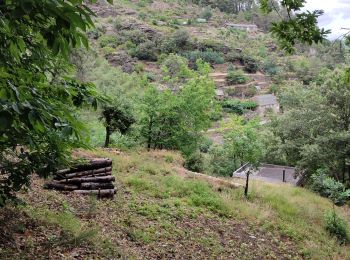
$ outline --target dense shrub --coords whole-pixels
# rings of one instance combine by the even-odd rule
[[[188,156],[186,156],[185,161],[184,167],[189,170],[196,172],[200,172],[203,171],[203,157],[199,151],[193,153]]]
[[[187,58],[189,61],[190,67],[195,69],[196,67],[196,61],[200,59],[212,65],[216,64],[220,64],[224,63],[224,59],[221,53],[213,51],[214,50],[209,49],[205,51],[192,51],[183,53],[183,56]]]
[[[280,67],[273,61],[269,59],[267,59],[264,61],[263,68],[264,72],[271,76],[277,75],[279,73],[280,69]]]
[[[243,64],[244,62],[244,56],[241,51],[235,50],[234,50],[230,52],[226,55],[226,61],[229,62],[239,62]]]
[[[323,171],[319,171],[318,173],[313,175],[312,178],[312,182],[311,189],[316,192],[320,194],[321,196],[329,198],[337,205],[344,205],[350,198],[350,189],[346,189],[344,185],[340,182],[337,181],[333,178],[326,175]]]
[[[242,70],[231,70],[233,71],[229,71],[227,76],[226,79],[226,80],[229,85],[238,84],[244,84],[248,82],[249,78],[250,77],[246,76]]]
[[[210,39],[206,39],[198,43],[197,46],[198,50],[204,51],[208,49],[210,49],[216,52],[228,53],[230,50],[231,49],[224,44],[215,40]]]
[[[171,54],[166,58],[165,58],[161,64],[161,67],[164,77],[165,80],[174,82],[182,83],[192,75],[191,71],[188,67],[188,62],[186,58],[179,56],[175,54]]]
[[[107,58],[108,57],[115,52],[115,49],[111,47],[107,46],[105,48],[104,46],[101,50],[104,56],[105,57]]]
[[[211,19],[213,14],[212,13],[211,9],[207,8],[206,8],[201,12],[200,17],[207,20],[208,21]]]
[[[250,97],[248,98],[255,96],[257,94],[257,90],[255,86],[251,86],[248,88],[243,90],[243,95],[246,97]]]
[[[213,141],[210,139],[206,137],[204,138],[203,139],[200,144],[199,147],[200,152],[204,153],[208,153],[210,148],[213,144]]]
[[[140,44],[135,48],[130,51],[130,55],[139,59],[140,60],[156,61],[157,59],[157,53],[158,51],[153,41],[147,41],[145,42]]]
[[[177,53],[181,51],[187,50],[191,44],[190,43],[190,36],[188,32],[184,30],[176,30],[169,38],[165,38],[163,41],[161,49],[163,53]]]
[[[258,62],[253,58],[249,57],[245,57],[244,60],[244,69],[249,73],[256,73],[258,71],[259,67]]]
[[[350,242],[350,236],[346,220],[343,219],[336,214],[334,210],[330,210],[332,211],[327,211],[324,216],[326,228],[330,235],[334,236],[341,242],[339,243],[345,244]]]
[[[205,171],[213,175],[221,176],[225,176],[226,177],[231,176],[234,171],[236,168],[234,160],[229,156],[228,151],[221,146],[212,146],[209,150],[209,156],[207,161],[206,162],[205,167]]]
[[[241,101],[237,99],[233,100],[227,100],[222,102],[222,107],[223,107],[225,111],[238,114],[238,115],[242,115],[246,110],[253,110],[257,108],[257,103],[253,101]]]
[[[118,40],[115,36],[111,35],[102,35],[98,40],[98,42],[101,48],[107,47],[116,48],[118,45]]]
[[[125,41],[129,41],[137,45],[141,44],[147,41],[147,36],[142,31],[138,30],[133,30],[129,31],[123,31],[122,33],[124,40]]]

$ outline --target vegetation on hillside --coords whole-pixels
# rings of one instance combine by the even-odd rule
[[[317,27],[317,19],[323,12],[299,13],[305,1],[246,0],[194,1],[98,1],[87,4],[83,1],[67,0],[37,2],[29,0],[24,3],[9,1],[0,3],[0,135],[0,201],[1,237],[0,257],[32,258],[42,254],[55,258],[74,257],[103,258],[107,257],[196,258],[349,258],[350,142],[350,73],[348,67],[348,41],[338,40],[331,42],[324,38],[328,32]],[[115,200],[98,202],[95,197],[83,198],[41,189],[43,181],[31,175],[49,177],[59,169],[72,163],[71,151],[77,148],[97,148],[95,152],[79,151],[77,157],[107,156],[113,158],[118,190]],[[256,169],[262,162],[294,166],[305,181],[306,189],[256,183],[245,198],[242,190],[225,178],[247,163]],[[255,95],[274,93],[278,99],[280,111],[270,104],[261,104]],[[23,186],[32,184],[33,190],[19,192]],[[237,27],[236,23],[249,25],[247,30]]]
[[[1,221],[0,228],[6,236],[0,238],[5,245],[0,252],[3,257],[33,258],[40,254],[60,258],[78,257],[87,258],[121,257],[150,258],[192,257],[201,258],[213,257],[236,258],[285,258],[289,259],[316,258],[321,259],[335,257],[345,259],[349,257],[349,247],[341,246],[335,237],[329,236],[325,228],[328,222],[324,221],[324,211],[331,207],[331,202],[305,189],[276,184],[252,183],[250,196],[248,201],[243,198],[242,189],[232,189],[222,185],[200,179],[182,168],[183,160],[178,153],[163,151],[133,151],[120,154],[100,150],[92,153],[82,152],[86,156],[112,157],[114,167],[113,174],[117,177],[118,191],[114,200],[97,200],[93,197],[80,197],[63,194],[53,191],[42,190],[42,180],[34,179],[32,191],[19,196],[28,204],[18,209],[8,206],[1,211],[1,218],[6,217],[7,221]],[[337,216],[349,220],[349,209],[336,207]]]

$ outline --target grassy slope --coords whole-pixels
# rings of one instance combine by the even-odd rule
[[[341,246],[324,231],[323,212],[332,207],[328,201],[306,190],[285,185],[281,186],[255,182],[251,189],[251,198],[247,201],[243,198],[241,189],[232,190],[222,187],[220,188],[181,173],[182,158],[177,154],[163,151],[146,152],[142,151],[119,154],[103,151],[84,152],[85,155],[106,156],[113,158],[118,190],[115,199],[98,201],[94,198],[66,195],[53,191],[41,190],[42,180],[34,180],[31,190],[21,196],[28,205],[16,208],[8,207],[0,212],[0,227],[1,259],[26,258],[31,259],[36,256],[58,258],[124,256],[138,259],[145,258],[224,258],[233,257],[242,259],[267,258],[299,258],[308,257],[316,259],[334,258],[343,259],[350,258],[350,247]],[[350,208],[337,208],[337,211],[350,220]]]

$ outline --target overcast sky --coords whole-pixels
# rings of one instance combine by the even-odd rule
[[[318,9],[324,10],[325,14],[319,18],[319,26],[327,29],[331,29],[332,33],[330,36],[331,39],[335,39],[346,32],[346,30],[341,30],[341,28],[350,28],[350,0],[307,0],[307,4],[305,5],[305,9],[312,11]]]

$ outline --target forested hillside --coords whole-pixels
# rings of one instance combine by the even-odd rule
[[[350,79],[348,34],[334,41],[326,40],[327,32],[317,26],[317,19],[323,12],[303,13],[300,9],[306,1],[196,0],[122,0],[89,2],[68,0],[35,2],[0,2],[1,65],[0,70],[0,259],[85,259],[95,258],[176,259],[348,259],[350,250]],[[285,169],[293,169],[296,181],[288,184],[278,180],[260,180],[254,177],[265,165],[276,165]],[[78,167],[97,158],[111,158],[113,163],[96,174],[95,168]],[[78,195],[84,173],[90,178],[88,196]],[[111,198],[100,198],[103,187],[111,188]],[[232,173],[243,168],[245,179],[233,178]],[[114,183],[103,184],[103,177]],[[43,189],[60,187],[63,191]],[[296,182],[303,187],[293,187]]]

